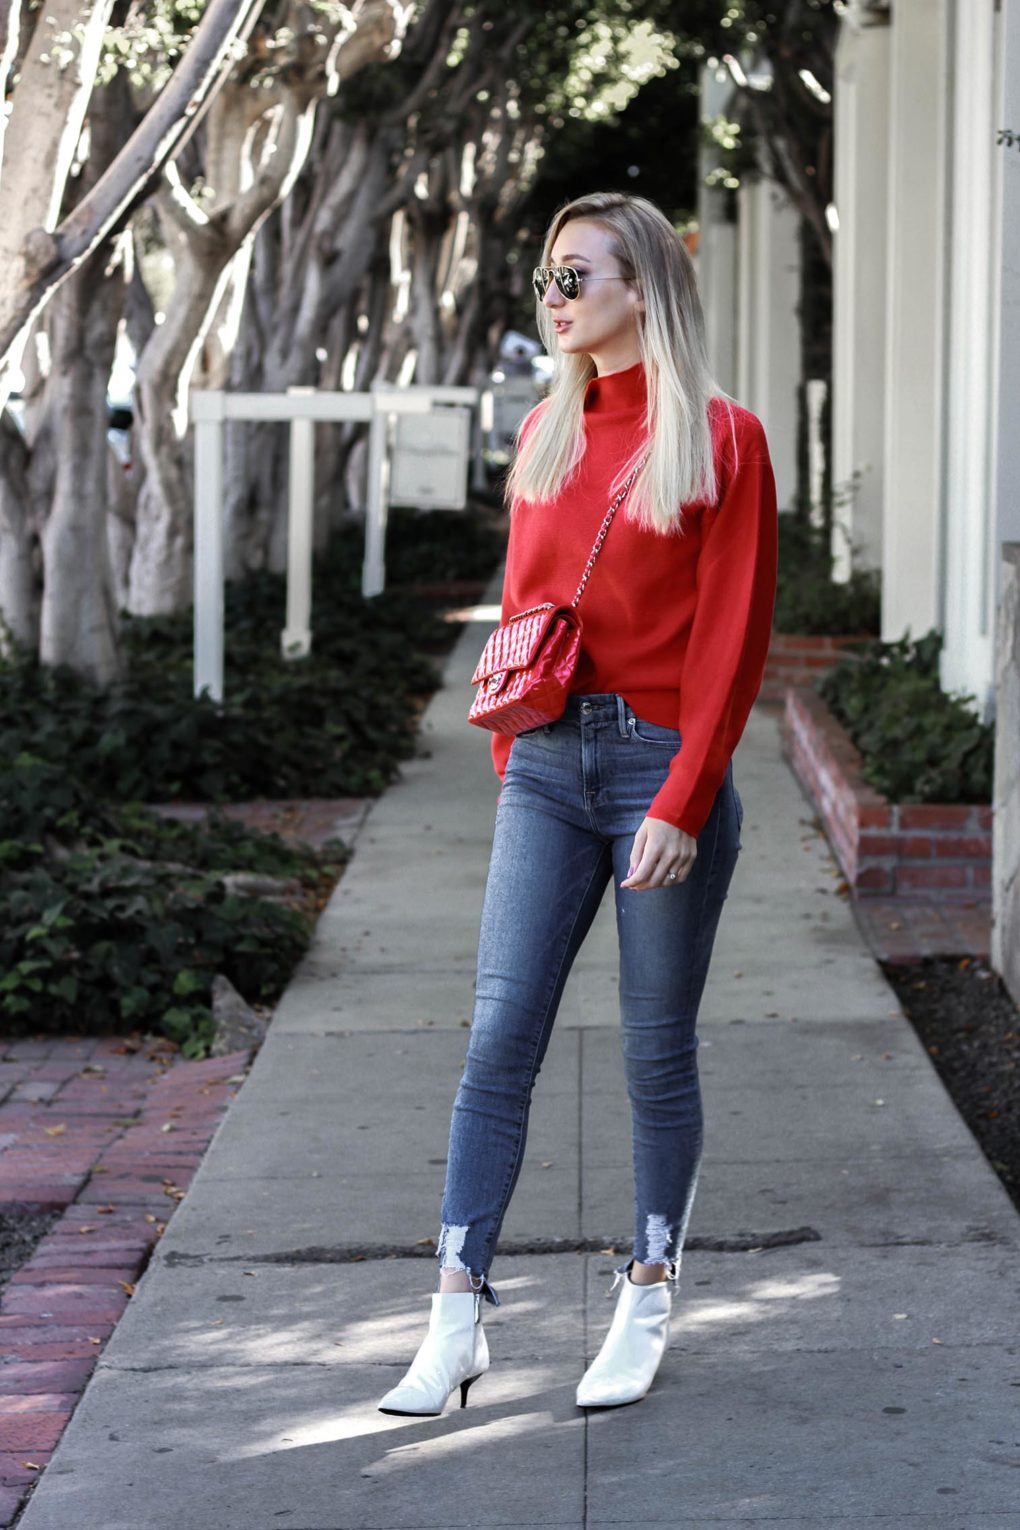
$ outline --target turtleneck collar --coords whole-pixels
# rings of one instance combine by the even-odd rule
[[[646,376],[643,362],[639,360],[630,367],[590,379],[586,387],[584,405],[586,413],[607,414],[643,409],[647,402]]]

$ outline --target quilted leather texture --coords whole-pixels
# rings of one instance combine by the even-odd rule
[[[467,720],[492,731],[513,735],[561,717],[582,646],[580,620],[566,607],[541,611],[501,626],[491,635],[475,670],[473,681],[478,687]]]
[[[475,668],[471,683],[477,684],[495,673],[531,664],[537,650],[558,614],[557,608],[549,605],[527,616],[513,617],[491,633]]]

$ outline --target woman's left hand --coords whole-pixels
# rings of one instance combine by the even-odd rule
[[[646,817],[637,831],[631,851],[629,875],[619,883],[622,888],[634,890],[665,886],[678,886],[688,875],[697,856],[697,841],[675,826],[659,819]]]

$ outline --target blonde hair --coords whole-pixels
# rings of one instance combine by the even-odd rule
[[[717,488],[708,400],[714,395],[726,396],[711,376],[704,336],[704,321],[693,264],[682,240],[661,210],[645,198],[619,193],[595,193],[571,201],[555,214],[545,239],[541,264],[550,265],[552,247],[565,224],[578,218],[598,223],[610,234],[610,247],[623,275],[635,283],[645,311],[638,323],[638,340],[647,383],[646,435],[620,469],[610,491],[614,493],[647,451],[650,457],[631,489],[625,510],[629,518],[664,533],[681,530],[683,504],[715,500]],[[560,353],[550,312],[544,303],[538,302],[538,327],[546,350],[555,362],[551,392],[533,415],[506,482],[507,503],[551,501],[577,470],[586,446],[583,411],[586,386],[597,373],[590,355]],[[736,446],[731,409],[731,435]]]

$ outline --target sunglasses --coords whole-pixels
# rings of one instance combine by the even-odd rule
[[[622,275],[598,276],[581,275],[576,269],[570,266],[556,266],[547,268],[539,266],[533,269],[532,282],[535,293],[539,300],[543,299],[549,289],[550,283],[554,281],[558,290],[565,299],[572,301],[581,296],[581,282],[599,280],[630,279]]]

